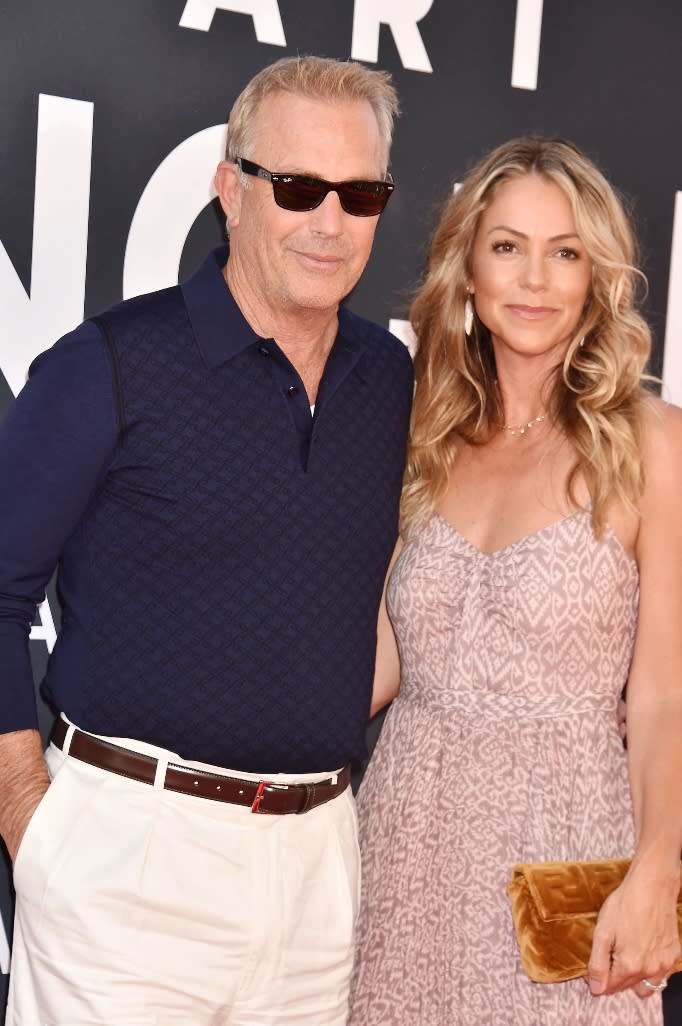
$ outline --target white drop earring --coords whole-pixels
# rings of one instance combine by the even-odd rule
[[[474,311],[470,296],[467,296],[464,311],[464,328],[466,336],[470,336],[472,332],[474,317]]]

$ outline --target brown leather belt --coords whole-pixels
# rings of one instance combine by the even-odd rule
[[[253,780],[230,777],[168,763],[163,788],[185,794],[250,807],[252,812],[264,814],[302,814],[335,798],[347,789],[350,781],[350,766],[341,770],[333,783],[333,778],[307,783],[282,783],[265,780]],[[68,754],[81,761],[140,782],[154,784],[158,759],[116,745],[75,729],[71,741]],[[69,725],[60,718],[56,723],[50,739],[57,747],[63,749]]]

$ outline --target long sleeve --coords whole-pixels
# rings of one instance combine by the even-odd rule
[[[76,527],[93,494],[105,474],[117,444],[118,428],[111,370],[105,348],[96,325],[88,321],[35,360],[30,369],[29,380],[11,408],[0,432],[0,733],[37,726],[37,720],[28,639],[35,613],[67,540]]]

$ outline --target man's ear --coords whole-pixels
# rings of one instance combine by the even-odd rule
[[[239,222],[241,207],[243,188],[240,178],[240,172],[237,165],[228,161],[222,161],[218,166],[214,179],[214,183],[218,197],[230,228],[236,227]]]

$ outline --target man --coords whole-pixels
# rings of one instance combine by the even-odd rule
[[[390,334],[338,306],[364,270],[380,213],[392,192],[387,166],[396,97],[386,75],[352,63],[295,57],[266,68],[245,88],[230,114],[228,153],[215,178],[231,241],[183,285],[127,302],[86,323],[37,360],[0,437],[0,643],[5,674],[0,695],[0,827],[13,863],[17,902],[7,1026],[92,1023],[181,1026],[340,1026],[344,1022],[358,884],[356,828],[346,764],[361,755],[372,682],[375,629],[383,578],[393,545],[412,386],[408,353]],[[50,786],[37,729],[26,640],[37,603],[57,562],[64,605],[63,624],[44,686],[60,716],[47,754]]]

